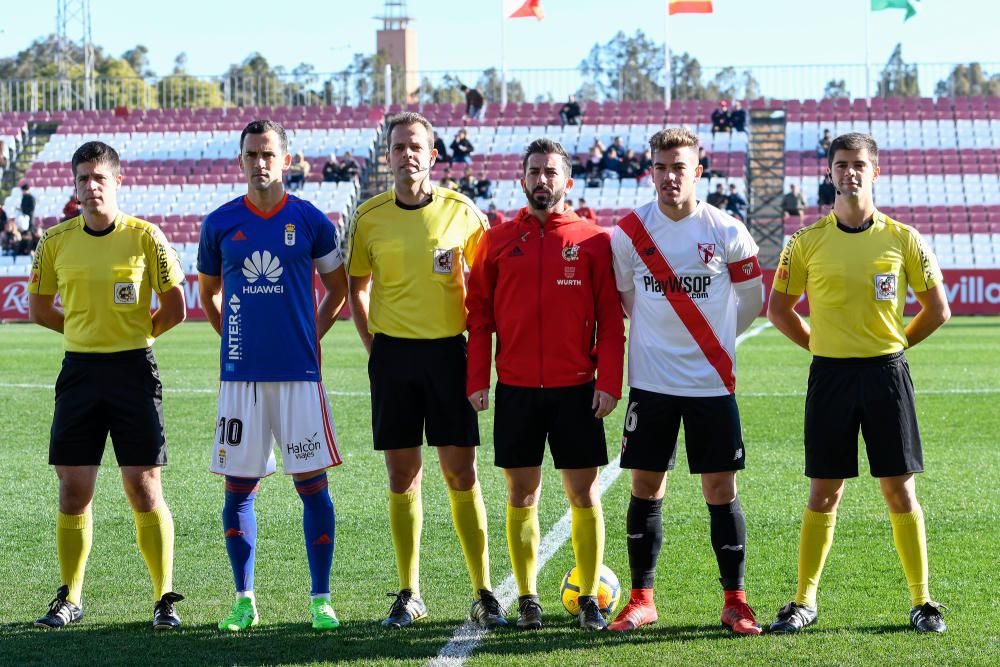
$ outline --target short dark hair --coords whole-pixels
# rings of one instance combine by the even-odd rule
[[[876,142],[872,136],[868,134],[853,132],[841,135],[835,138],[831,143],[828,153],[828,167],[831,171],[835,154],[839,150],[859,150],[866,149],[873,166],[878,167],[878,156],[879,150]]]
[[[522,175],[526,170],[528,161],[531,156],[535,154],[541,154],[545,155],[554,154],[559,155],[562,159],[565,175],[569,176],[572,172],[572,168],[568,154],[560,143],[546,138],[542,138],[532,141],[528,146],[522,160]]]
[[[433,147],[433,140],[434,130],[430,121],[422,115],[416,112],[406,111],[390,116],[387,122],[386,135],[385,133],[387,147],[391,147],[391,135],[395,127],[402,125],[407,126],[418,124],[423,126],[427,130],[429,146]]]
[[[241,153],[245,137],[249,134],[253,134],[257,135],[272,131],[276,133],[279,139],[283,154],[288,152],[288,142],[286,130],[281,125],[274,121],[267,119],[261,119],[250,122],[243,130],[240,137],[240,149]]]
[[[76,171],[79,164],[83,163],[92,162],[107,165],[115,176],[120,175],[120,157],[116,150],[110,146],[100,141],[91,141],[83,144],[74,152],[71,162],[73,175],[76,176]],[[27,187],[26,183],[22,188]]]

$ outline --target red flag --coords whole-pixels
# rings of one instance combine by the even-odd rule
[[[712,0],[668,0],[668,14],[671,15],[683,13],[713,13]]]
[[[506,2],[505,15],[509,18],[527,18],[536,17],[539,21],[545,18],[545,11],[541,4],[541,0],[515,0],[512,2]]]

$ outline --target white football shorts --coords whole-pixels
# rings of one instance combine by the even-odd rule
[[[220,389],[210,469],[214,473],[239,477],[257,478],[270,475],[276,471],[274,444],[280,448],[285,474],[309,473],[338,465],[342,462],[337,446],[335,428],[323,382],[299,381],[266,382],[222,381]]]

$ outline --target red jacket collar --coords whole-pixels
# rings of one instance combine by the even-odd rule
[[[562,212],[549,214],[544,224],[545,229],[552,229],[552,228],[576,222],[587,222],[581,218],[572,210],[564,209]],[[532,215],[528,207],[523,207],[518,213],[515,219],[516,225],[529,225],[536,229],[538,225],[538,220]]]

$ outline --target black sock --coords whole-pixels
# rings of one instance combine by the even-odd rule
[[[632,495],[627,514],[627,544],[633,589],[652,589],[654,582],[658,557],[662,544],[662,499],[652,500],[640,499]]]
[[[720,582],[724,590],[744,590],[746,526],[745,519],[738,496],[730,503],[722,505],[708,505],[710,516],[711,543],[715,552],[721,577]]]

